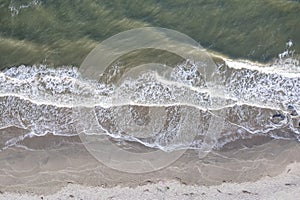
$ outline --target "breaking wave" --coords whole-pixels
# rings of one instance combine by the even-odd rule
[[[218,63],[218,85],[207,87],[204,79],[197,69],[197,63],[187,61],[173,67],[169,73],[170,79],[166,80],[161,72],[142,69],[130,76],[124,78],[116,84],[112,83],[106,84],[93,80],[83,78],[76,67],[50,68],[43,66],[26,66],[12,67],[0,73],[0,129],[16,127],[26,130],[23,135],[7,137],[0,145],[1,149],[20,144],[26,138],[50,134],[62,136],[75,136],[79,134],[76,125],[78,119],[75,111],[79,108],[92,108],[94,112],[102,134],[121,140],[138,142],[146,146],[168,150],[183,149],[189,148],[201,150],[221,148],[228,143],[241,139],[250,139],[257,136],[264,136],[277,139],[300,140],[300,121],[298,113],[300,112],[300,67],[298,62],[292,58],[280,59],[272,64],[266,65],[223,58],[224,62]],[[222,133],[208,135],[208,130],[213,116],[220,116],[225,119]],[[113,66],[112,70],[118,70],[118,66]]]

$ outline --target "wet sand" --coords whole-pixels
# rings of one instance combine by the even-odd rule
[[[35,195],[30,193],[22,194],[6,193],[0,194],[0,199],[20,199],[29,200],[50,199],[112,199],[190,199],[228,199],[232,200],[237,199],[268,199],[272,200],[277,199],[297,199],[300,194],[300,163],[294,163],[287,166],[287,168],[279,175],[275,177],[264,177],[255,182],[233,183],[222,183],[221,185],[213,186],[207,186],[189,185],[183,184],[177,181],[160,181],[154,184],[152,183],[135,187],[126,187],[118,186],[110,188],[104,187],[90,187],[74,184],[69,184],[61,190],[51,195]]]
[[[82,144],[78,136],[70,137],[49,136],[37,137],[24,140],[22,145],[28,146],[31,150],[20,147],[12,147],[0,152],[0,199],[12,199],[19,198],[38,199],[42,196],[46,199],[74,199],[106,199],[113,196],[117,199],[141,198],[146,199],[159,199],[164,197],[168,199],[219,198],[227,197],[231,199],[242,197],[247,198],[261,198],[266,199],[267,195],[280,198],[274,194],[284,195],[288,192],[293,192],[288,195],[299,194],[300,174],[300,164],[288,165],[300,161],[300,145],[297,141],[256,138],[249,141],[245,140],[239,141],[226,145],[223,149],[209,153],[206,157],[200,159],[197,152],[192,150],[186,151],[182,157],[164,169],[150,173],[132,174],[117,171],[107,167],[91,156]]]

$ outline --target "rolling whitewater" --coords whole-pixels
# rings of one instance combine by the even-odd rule
[[[0,73],[1,118],[0,125],[2,129],[18,128],[22,130],[22,135],[2,135],[3,139],[1,146],[2,150],[14,145],[28,148],[23,143],[23,139],[48,135],[69,137],[80,134],[76,129],[76,107],[93,107],[98,121],[102,129],[101,133],[119,140],[136,142],[148,147],[170,151],[178,149],[192,149],[205,151],[215,149],[221,149],[227,144],[239,140],[255,138],[261,136],[271,139],[300,141],[299,96],[300,72],[299,61],[291,56],[286,58],[280,58],[270,64],[263,64],[223,58],[222,62],[217,61],[219,78],[222,88],[218,85],[208,88],[201,74],[197,69],[197,63],[186,61],[173,67],[170,73],[171,80],[165,80],[163,76],[157,72],[138,69],[139,73],[134,77],[126,77],[116,84],[99,82],[82,78],[78,68],[74,67],[54,68],[48,68],[42,65],[38,66],[26,66],[12,67]],[[221,133],[216,135],[207,135],[208,126],[213,115],[218,115],[218,112],[223,112],[225,123]],[[111,70],[119,70],[120,66],[115,65]],[[114,71],[109,79],[113,79]]]

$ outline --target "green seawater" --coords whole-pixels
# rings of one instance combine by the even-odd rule
[[[153,26],[172,29],[187,34],[207,49],[219,52],[234,58],[241,58],[263,62],[269,61],[283,51],[286,40],[292,39],[296,52],[300,52],[300,0],[294,0],[172,0],[38,0],[0,0],[0,68],[8,67],[23,64],[29,65],[42,63],[55,66],[70,65],[79,66],[88,53],[99,43],[109,37],[120,32],[134,28]]]

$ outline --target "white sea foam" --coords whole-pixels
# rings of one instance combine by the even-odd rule
[[[51,68],[44,66],[25,66],[13,67],[0,73],[0,128],[14,126],[29,130],[31,134],[41,136],[49,133],[66,136],[77,135],[73,109],[79,107],[87,107],[94,108],[99,123],[105,134],[118,138],[139,142],[147,146],[170,150],[178,148],[186,148],[205,149],[205,139],[210,119],[220,110],[224,110],[225,114],[226,125],[221,135],[214,139],[218,141],[215,147],[240,138],[248,138],[254,135],[264,135],[275,138],[299,139],[299,117],[294,113],[300,113],[300,68],[297,62],[289,63],[282,61],[266,66],[249,62],[224,59],[228,66],[220,65],[218,73],[220,85],[207,87],[205,81],[201,79],[195,67],[184,63],[173,68],[171,75],[172,79],[167,80],[160,74],[156,72],[149,72],[140,76],[126,78],[116,85],[102,83],[98,81],[84,79],[75,67]],[[24,136],[7,140],[7,146],[20,142]],[[191,143],[188,134],[197,139]],[[141,133],[146,134],[148,137],[141,137]],[[294,114],[290,115],[293,108]]]
[[[26,3],[21,4],[21,2],[13,0],[11,0],[11,1],[8,8],[11,13],[12,16],[15,16],[19,14],[20,10],[25,9],[36,6],[41,4],[41,1],[37,0],[33,0],[29,1]]]

